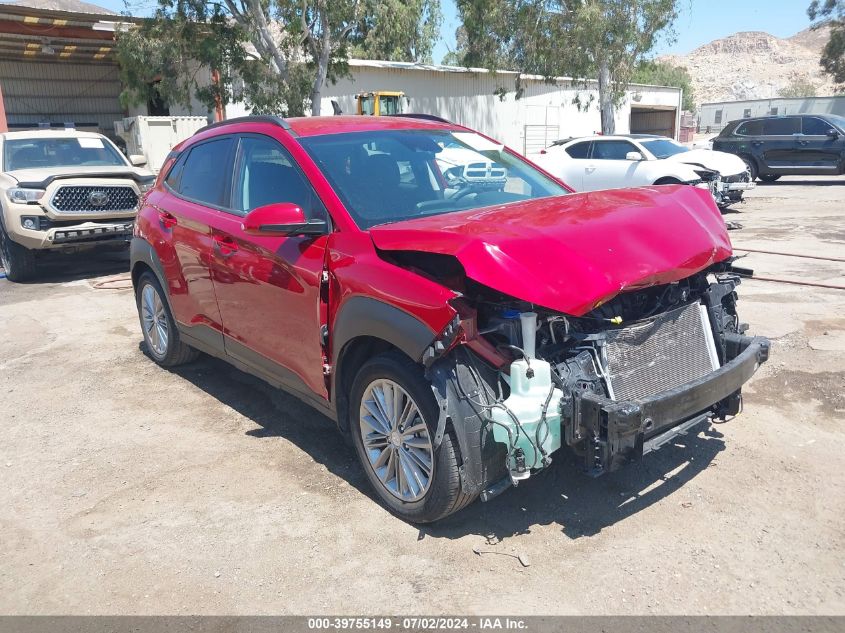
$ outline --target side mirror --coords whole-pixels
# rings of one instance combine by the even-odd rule
[[[147,165],[147,160],[145,156],[138,154],[133,154],[128,156],[130,163],[134,166],[139,167]]]
[[[292,203],[285,202],[270,204],[254,209],[245,216],[242,225],[244,232],[254,235],[278,236],[324,235],[327,231],[328,227],[324,220],[308,220],[300,207]]]
[[[827,131],[826,135],[832,139],[834,140],[838,139],[840,135],[838,131],[832,128]]]
[[[644,161],[644,156],[640,152],[636,151],[626,153],[626,160],[631,161]]]

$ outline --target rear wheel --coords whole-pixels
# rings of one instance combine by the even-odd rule
[[[136,287],[136,301],[146,348],[148,353],[156,363],[164,367],[173,367],[195,360],[200,353],[182,342],[178,331],[161,287],[156,277],[151,272],[145,272],[140,278]]]
[[[767,183],[771,183],[776,181],[782,177],[778,174],[763,174],[758,176],[760,180]]]
[[[753,182],[757,179],[758,175],[758,171],[757,164],[752,157],[745,155],[739,156],[744,162],[749,173],[751,182]]]
[[[398,352],[388,352],[369,360],[360,370],[353,384],[350,401],[350,424],[355,448],[368,480],[383,504],[401,519],[416,523],[426,523],[438,520],[468,505],[475,497],[462,493],[458,470],[458,453],[455,440],[449,432],[445,433],[439,448],[433,448],[439,412],[431,387],[418,366]]]
[[[2,227],[0,227],[0,260],[5,271],[6,276],[10,281],[17,282],[25,281],[33,278],[37,274],[35,253],[31,250],[24,247],[11,240]]]

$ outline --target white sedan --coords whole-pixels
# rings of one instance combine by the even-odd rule
[[[559,141],[530,158],[536,163],[565,182],[577,191],[582,191],[666,184],[686,184],[708,187],[720,208],[741,201],[743,191],[755,188],[744,161],[732,154],[704,149],[691,149],[669,138],[650,135],[618,135],[585,137]]]

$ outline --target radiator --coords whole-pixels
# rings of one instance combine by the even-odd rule
[[[693,303],[619,329],[607,331],[606,356],[606,368],[611,398],[621,401],[649,396],[680,386],[710,373],[720,366],[706,309],[701,303]]]

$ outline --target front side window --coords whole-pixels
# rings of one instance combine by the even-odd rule
[[[805,135],[811,135],[822,136],[827,135],[830,130],[834,127],[825,121],[816,117],[802,117],[802,133]]]
[[[110,142],[100,137],[66,137],[57,138],[9,139],[4,144],[4,171],[61,167],[128,167],[126,160]]]
[[[566,189],[502,146],[471,132],[440,130],[386,130],[370,132],[353,132],[303,138],[300,142],[325,175],[358,226],[364,229],[379,224],[565,194]]]
[[[322,205],[309,183],[295,164],[294,160],[284,147],[270,138],[248,136],[240,140],[240,157],[236,171],[234,194],[236,211],[246,213],[256,208],[270,204],[286,202],[295,204],[300,207],[308,219],[325,215]]]
[[[614,140],[609,140],[605,141],[594,141],[593,146],[592,158],[602,160],[626,160],[626,157],[629,152],[638,152],[638,148],[628,141]]]
[[[228,206],[226,197],[231,176],[229,158],[234,141],[230,136],[202,143],[191,148],[181,169],[178,192],[180,195],[195,201],[212,206],[221,207]]]

